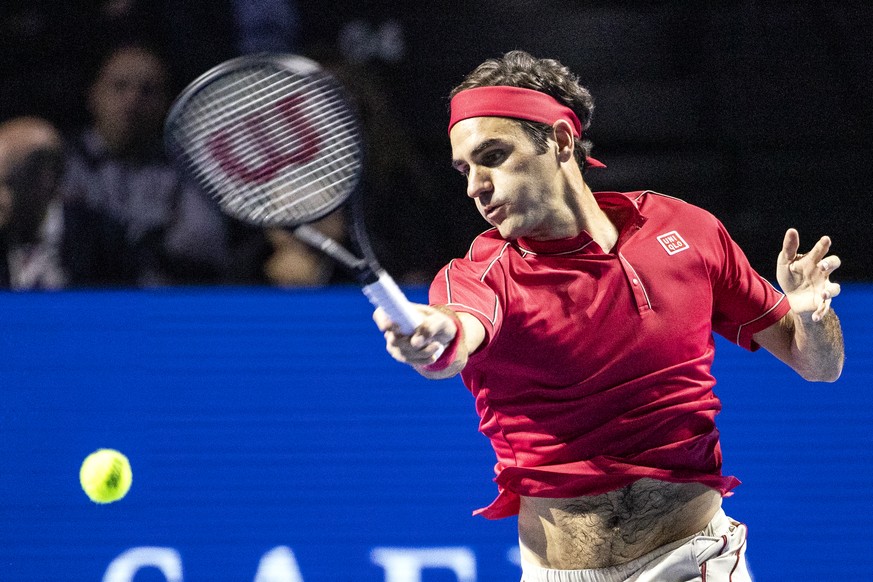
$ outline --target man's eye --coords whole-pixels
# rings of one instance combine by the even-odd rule
[[[503,151],[498,150],[496,151],[488,152],[483,156],[481,160],[483,165],[489,167],[493,167],[501,163],[505,159],[505,155]]]

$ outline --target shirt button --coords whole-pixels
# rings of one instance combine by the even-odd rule
[[[632,280],[632,284],[635,286],[639,285],[639,280],[635,278],[633,279]]]

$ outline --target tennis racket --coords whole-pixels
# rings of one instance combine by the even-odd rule
[[[360,195],[358,190],[363,170],[363,141],[357,117],[339,82],[316,62],[296,55],[259,54],[229,60],[207,71],[191,83],[173,103],[165,123],[165,143],[169,153],[229,215],[258,226],[291,228],[300,240],[332,258],[354,274],[371,304],[382,308],[404,334],[412,334],[424,317],[411,305],[392,278],[380,267],[367,238]],[[351,235],[363,259],[308,224],[323,217],[350,199]]]

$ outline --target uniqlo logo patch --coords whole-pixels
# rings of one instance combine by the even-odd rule
[[[672,231],[658,236],[657,238],[662,247],[666,250],[669,255],[674,255],[689,248],[689,246],[677,231]]]

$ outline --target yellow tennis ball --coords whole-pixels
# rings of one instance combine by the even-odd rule
[[[80,471],[80,479],[81,487],[92,501],[102,504],[114,502],[124,497],[130,489],[132,482],[132,470],[128,458],[117,450],[109,449],[99,449],[86,457],[82,464]]]

